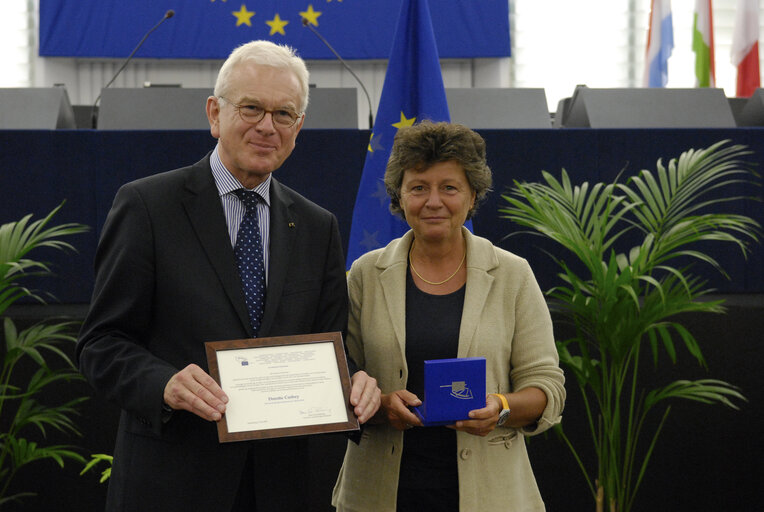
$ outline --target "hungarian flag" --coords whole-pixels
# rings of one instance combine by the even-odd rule
[[[759,54],[758,48],[759,30],[759,0],[738,0],[735,20],[731,53],[731,63],[737,67],[737,80],[736,97],[750,97],[760,85]]]
[[[670,0],[652,0],[649,27],[643,83],[645,87],[665,87],[668,81],[668,60],[671,55],[674,44],[673,39],[673,29]]]
[[[696,87],[715,87],[714,39],[713,34],[712,0],[696,0],[695,4],[695,8],[692,46],[695,53],[695,63]]]

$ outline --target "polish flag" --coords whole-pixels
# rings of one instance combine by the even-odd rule
[[[644,74],[643,83],[644,87],[665,87],[668,80],[668,61],[674,45],[673,40],[673,30],[670,0],[652,0]]]
[[[750,97],[760,85],[759,54],[758,48],[759,30],[759,0],[738,0],[735,19],[731,55],[731,63],[737,67],[737,80],[736,97]]]

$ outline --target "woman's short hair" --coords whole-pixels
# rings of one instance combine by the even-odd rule
[[[309,99],[309,73],[303,59],[299,57],[294,49],[287,45],[281,45],[263,40],[256,40],[236,47],[223,64],[218,74],[213,94],[218,97],[227,95],[229,92],[231,72],[240,64],[246,62],[278,68],[285,68],[291,70],[299,81],[301,92],[300,111],[304,112],[307,108]]]
[[[476,192],[476,200],[467,215],[467,220],[473,217],[479,204],[491,189],[492,181],[492,173],[486,162],[486,144],[481,136],[467,127],[456,123],[440,122],[434,123],[426,120],[409,127],[400,128],[396,134],[384,177],[386,190],[391,200],[390,211],[394,214],[406,218],[400,204],[401,187],[405,171],[423,172],[436,163],[450,161],[454,161],[463,168],[469,185]]]

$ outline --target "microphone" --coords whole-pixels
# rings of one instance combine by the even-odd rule
[[[125,60],[122,65],[113,76],[109,82],[104,86],[93,104],[91,116],[92,128],[95,129],[97,124],[97,120],[98,114],[96,108],[104,89],[108,88],[115,80],[119,74],[123,71],[133,56],[142,45],[150,34],[156,30],[165,20],[172,18],[175,14],[175,10],[169,9],[164,15],[160,21],[147,32]]]
[[[308,18],[303,18],[302,21],[303,26],[309,28],[331,51],[341,63],[350,73],[360,85],[367,99],[369,110],[369,129],[373,130],[373,115],[370,97],[363,83],[359,78],[342,58],[322,35],[314,28],[309,23]]]

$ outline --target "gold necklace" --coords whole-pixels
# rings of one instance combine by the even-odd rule
[[[424,278],[416,269],[413,264],[413,260],[411,256],[413,249],[415,240],[410,247],[409,256],[409,264],[414,273],[424,282],[428,284],[436,286],[444,284],[449,281],[458,273],[465,261],[466,257],[466,245],[464,249],[464,253],[459,265],[453,273],[448,277],[444,280],[437,282],[430,281]]]

